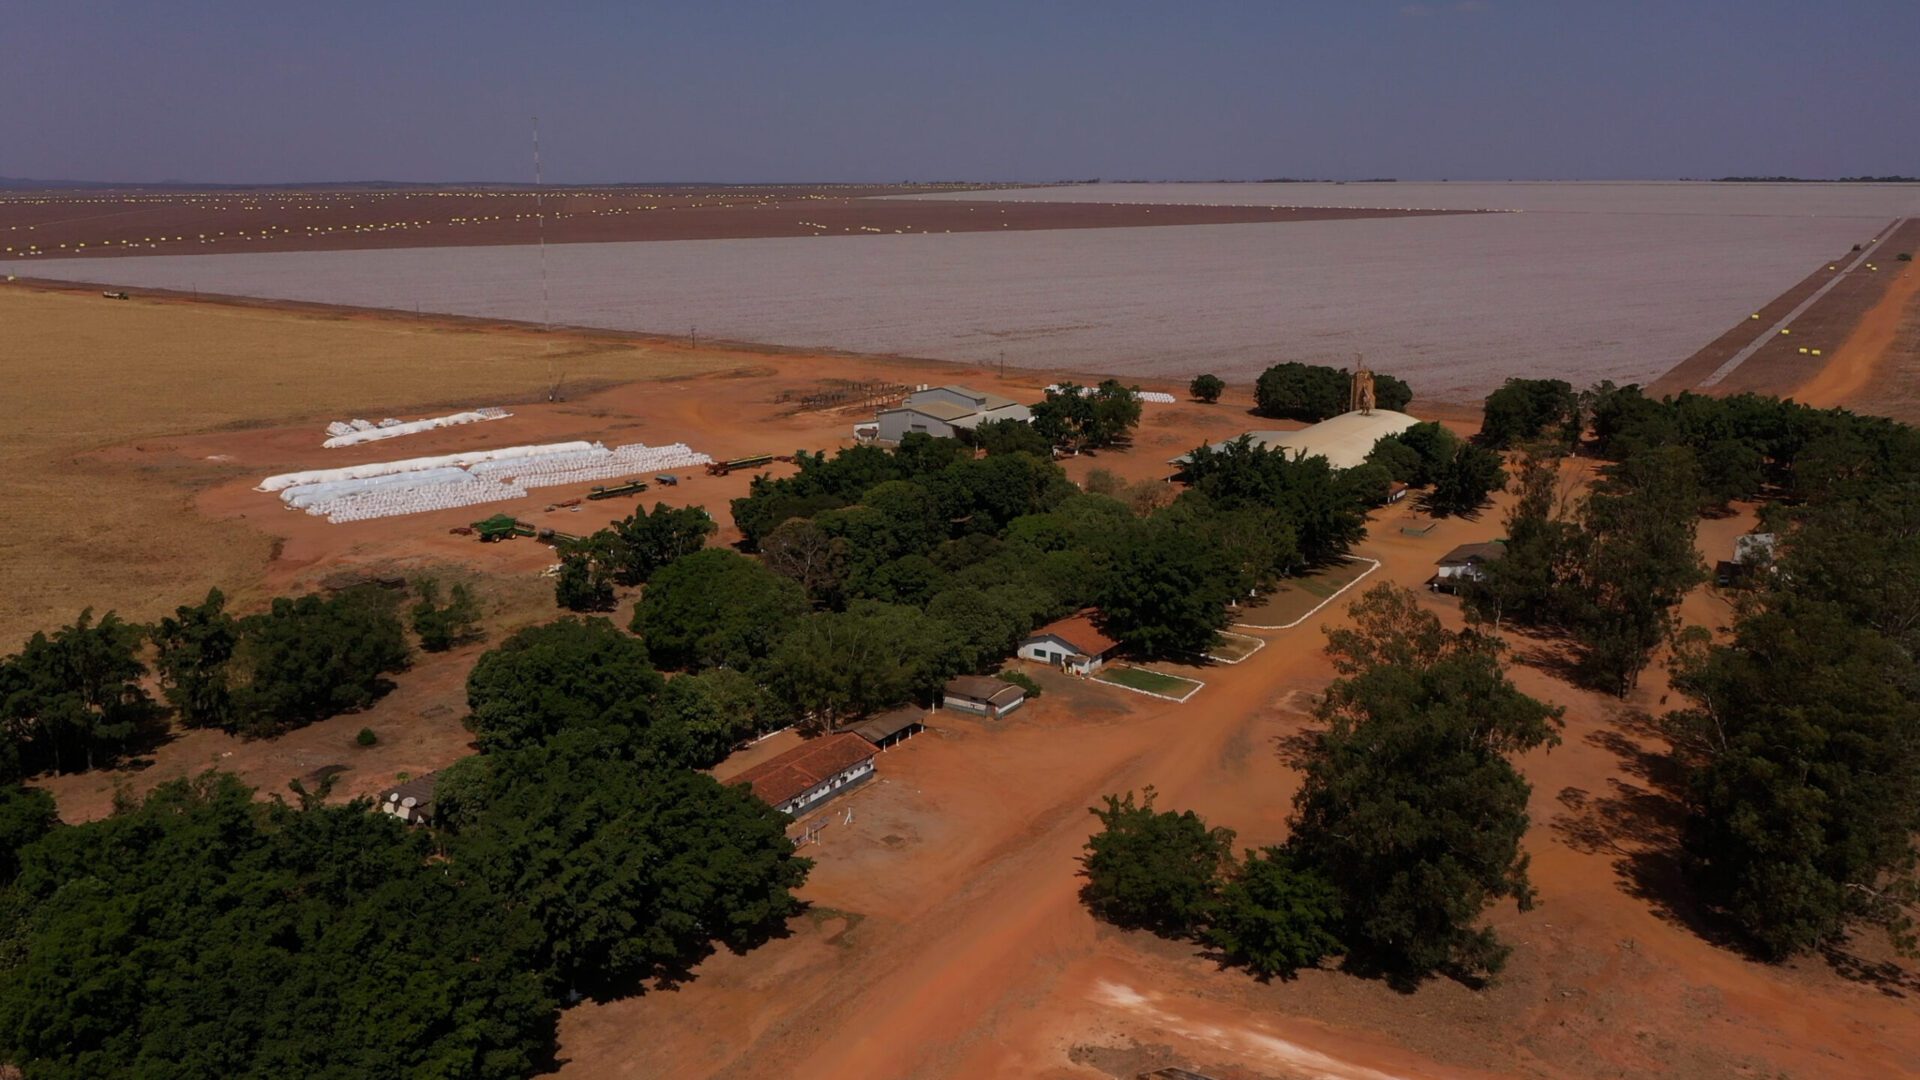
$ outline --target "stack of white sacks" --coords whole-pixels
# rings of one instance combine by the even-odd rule
[[[1171,394],[1162,392],[1135,390],[1133,394],[1134,399],[1143,402],[1166,404],[1175,404],[1177,399]],[[1079,393],[1083,396],[1091,392],[1095,387],[1080,386]],[[1045,388],[1048,392],[1061,390],[1060,384],[1050,384]]]
[[[285,474],[266,478],[256,490],[279,493],[284,505],[339,523],[470,506],[522,497],[531,489],[707,464],[713,460],[681,443],[655,447],[635,443],[610,449],[599,443],[571,442],[523,446]]]
[[[323,444],[323,448],[337,448],[413,434],[440,428],[506,418],[512,414],[497,406],[485,408],[407,422],[392,418],[385,419],[376,424],[367,420],[337,421],[328,424],[326,430],[329,437]]]

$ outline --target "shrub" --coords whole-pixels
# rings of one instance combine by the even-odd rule
[[[1022,672],[1009,669],[997,673],[995,677],[1002,681],[1021,688],[1025,693],[1028,699],[1037,699],[1043,695],[1043,689],[1034,679]]]
[[[371,728],[363,727],[357,735],[355,740],[357,745],[361,747],[370,747],[376,744],[378,740],[376,734]]]
[[[1195,399],[1208,404],[1217,402],[1226,387],[1224,381],[1210,373],[1196,376],[1189,385],[1190,395]]]
[[[1333,932],[1342,917],[1337,889],[1321,875],[1299,866],[1285,848],[1271,847],[1262,852],[1248,851],[1246,861],[1223,887],[1203,939],[1222,950],[1230,961],[1243,964],[1260,976],[1289,975],[1300,968],[1312,966],[1341,947]]]
[[[1220,886],[1223,869],[1230,859],[1233,830],[1210,827],[1194,812],[1154,811],[1155,789],[1148,787],[1137,804],[1133,793],[1105,796],[1106,807],[1090,809],[1104,828],[1089,838],[1081,862],[1086,883],[1080,895],[1097,916],[1122,927],[1148,929],[1166,936],[1186,935],[1201,926]]]

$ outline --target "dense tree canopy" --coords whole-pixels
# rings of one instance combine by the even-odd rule
[[[1142,406],[1136,396],[1138,388],[1125,386],[1112,378],[1090,389],[1065,382],[1046,391],[1044,400],[1032,407],[1032,424],[1035,431],[1052,444],[1094,449],[1112,446],[1127,440],[1140,419]]]
[[[1694,705],[1676,716],[1700,756],[1691,778],[1692,813],[1686,840],[1697,882],[1766,956],[1781,958],[1833,941],[1859,920],[1885,923],[1911,940],[1911,911],[1920,898],[1915,877],[1915,835],[1920,833],[1920,702],[1912,695],[1920,677],[1912,656],[1880,633],[1856,622],[1839,606],[1784,596],[1739,621],[1733,642],[1699,653],[1677,671],[1676,686]]]
[[[1475,926],[1486,904],[1505,896],[1529,907],[1533,896],[1519,842],[1527,827],[1529,787],[1508,757],[1557,739],[1558,711],[1519,692],[1501,671],[1499,645],[1475,633],[1449,633],[1404,590],[1382,584],[1353,606],[1356,627],[1331,634],[1329,649],[1344,676],[1329,687],[1318,714],[1328,725],[1308,754],[1291,824],[1290,850],[1337,889],[1345,915],[1343,936],[1355,963],[1407,980],[1438,971],[1470,975],[1499,970],[1506,953],[1490,929]]]
[[[137,655],[144,636],[140,629],[124,622],[111,612],[96,622],[89,610],[50,636],[37,632],[19,653],[0,660],[0,763],[0,782],[51,769],[66,772],[86,770],[112,762],[154,734],[162,714],[141,684],[148,671]]]
[[[1344,948],[1335,933],[1342,919],[1339,895],[1334,886],[1313,870],[1303,868],[1285,847],[1271,847],[1258,852],[1248,850],[1245,860],[1230,872],[1211,908],[1203,940],[1219,949],[1229,961],[1243,965],[1262,977],[1291,974],[1301,968],[1310,967]]]
[[[411,662],[404,629],[397,613],[398,597],[373,587],[357,587],[326,596],[317,594],[275,599],[269,611],[241,619],[241,641],[233,660],[239,729],[248,734],[263,735],[368,706],[392,687],[385,676],[405,669]]]
[[[1268,368],[1259,377],[1255,387],[1256,411],[1259,415],[1310,422],[1316,422],[1348,411],[1351,400],[1351,375],[1348,370],[1286,361]],[[1375,402],[1379,408],[1398,411],[1404,409],[1412,400],[1412,391],[1405,382],[1391,375],[1374,373]]]
[[[1432,491],[1424,499],[1425,508],[1436,516],[1465,515],[1471,516],[1487,503],[1491,494],[1504,489],[1506,477],[1503,461],[1496,452],[1471,443],[1462,443],[1434,478]]]
[[[1204,535],[1175,527],[1156,517],[1133,530],[1119,553],[1100,593],[1101,628],[1130,651],[1149,657],[1204,653],[1229,620],[1228,601],[1233,600],[1238,582],[1228,553],[1218,543],[1207,544]]]
[[[1509,378],[1503,386],[1485,399],[1479,441],[1493,449],[1508,449],[1523,443],[1545,439],[1569,448],[1579,438],[1582,418],[1580,400],[1570,384],[1564,380]]]
[[[563,744],[471,758],[459,764],[457,830],[451,852],[456,865],[466,866],[543,929],[543,960],[564,987],[595,994],[632,992],[648,980],[682,981],[716,942],[741,951],[762,942],[800,908],[791,891],[805,879],[809,862],[795,857],[783,816],[746,792],[687,769],[651,770]]]
[[[662,688],[662,679],[649,663],[645,645],[602,618],[566,618],[516,632],[480,657],[467,679],[469,726],[483,752],[522,749],[540,745],[564,732],[595,732],[605,736],[607,745],[635,750],[646,742],[655,713],[654,700]]]
[[[427,863],[427,839],[361,803],[299,810],[257,803],[237,778],[212,774],[163,784],[138,805],[89,825],[56,828],[24,850],[17,888],[29,911],[13,944],[18,956],[0,987],[0,1055],[33,1076],[87,1080],[99,1076],[356,1077],[376,1075],[517,1079],[539,1070],[551,1052],[556,1014],[538,963],[539,939],[535,925],[481,882]]]
[[[190,727],[227,727],[234,721],[235,707],[229,681],[228,665],[240,641],[240,623],[225,610],[225,597],[217,588],[210,590],[200,606],[178,606],[173,617],[163,617],[151,632],[163,694],[182,723]]]
[[[744,739],[783,727],[794,719],[793,706],[745,674],[728,669],[713,669],[670,679],[658,698],[656,726],[661,741],[672,740],[670,757],[696,768],[708,768],[720,762]]]
[[[597,536],[605,536],[604,548],[614,582],[624,587],[646,583],[656,570],[687,554],[700,550],[718,526],[701,506],[671,507],[657,501],[651,511],[637,510],[629,517],[614,521]]]
[[[749,670],[765,658],[795,620],[809,609],[805,595],[797,584],[732,551],[713,547],[682,557],[656,573],[636,607],[631,628],[645,640],[653,659],[665,668],[692,669],[720,666]]]
[[[963,645],[953,627],[912,607],[861,600],[842,612],[818,612],[802,617],[780,641],[768,664],[766,679],[775,692],[816,722],[828,724],[865,715],[902,703],[914,696],[929,697],[946,679],[961,670]]]
[[[1245,435],[1218,449],[1204,445],[1191,452],[1183,472],[1192,490],[1205,496],[1214,508],[1225,511],[1256,507],[1276,511],[1291,529],[1301,563],[1318,566],[1342,557],[1365,536],[1365,509],[1357,494],[1321,456],[1295,459],[1282,450],[1262,448]]]
[[[1218,401],[1226,387],[1224,381],[1211,373],[1198,375],[1190,381],[1189,388],[1190,396],[1199,401],[1210,404]]]

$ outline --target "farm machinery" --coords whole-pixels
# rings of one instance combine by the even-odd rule
[[[707,474],[715,476],[724,476],[733,470],[752,468],[768,464],[775,460],[775,456],[771,454],[756,454],[719,462],[709,463],[706,467]]]
[[[505,514],[498,514],[483,520],[474,522],[467,531],[478,536],[482,542],[496,542],[523,537],[536,537],[536,529],[531,525]]]
[[[633,479],[621,484],[608,486],[594,485],[589,491],[585,498],[595,501],[634,495],[644,492],[648,489],[648,485],[644,480]]]

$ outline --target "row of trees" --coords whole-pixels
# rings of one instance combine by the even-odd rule
[[[1351,403],[1351,374],[1345,369],[1291,362],[1270,366],[1259,376],[1255,387],[1256,413],[1263,416],[1317,422],[1348,411]],[[1406,382],[1390,375],[1374,373],[1375,402],[1379,408],[1400,411],[1412,401],[1412,391]]]
[[[1327,726],[1304,752],[1287,843],[1232,858],[1232,831],[1208,826],[1194,814],[1156,811],[1152,798],[1108,797],[1083,859],[1084,898],[1094,912],[1112,922],[1200,940],[1262,975],[1285,974],[1341,953],[1353,969],[1411,983],[1438,971],[1469,979],[1499,971],[1508,951],[1478,920],[1488,904],[1507,897],[1526,909],[1534,898],[1520,841],[1527,827],[1530,786],[1510,763],[1514,756],[1557,741],[1560,711],[1523,694],[1503,675],[1499,642],[1476,632],[1449,632],[1405,590],[1381,584],[1352,606],[1355,627],[1331,634],[1329,649],[1342,676],[1330,686],[1317,715]]]
[[[234,776],[213,773],[164,785],[100,823],[60,827],[45,794],[15,786],[0,790],[0,909],[8,914],[7,978],[0,981],[0,1056],[36,1076],[372,1074],[514,1078],[551,1067],[558,1001],[677,982],[717,946],[745,951],[777,933],[800,906],[793,894],[809,870],[784,834],[785,819],[744,791],[692,770],[725,752],[743,712],[770,707],[731,671],[662,681],[637,641],[602,620],[570,620],[521,632],[481,658],[468,685],[480,753],[441,774],[434,830],[410,830],[362,800],[330,808],[318,792],[264,804]]]
[[[108,765],[163,735],[170,714],[187,727],[213,727],[250,736],[269,735],[370,704],[391,687],[386,677],[410,665],[410,649],[397,593],[367,585],[334,593],[276,599],[265,612],[242,617],[231,614],[219,589],[149,626],[130,624],[109,613],[96,621],[88,611],[67,627],[33,636],[18,653],[0,660],[0,781],[49,770],[72,772]],[[464,586],[455,585],[444,602],[436,584],[422,581],[409,616],[424,649],[445,649],[478,635],[478,606]],[[149,675],[156,676],[161,701],[149,692]]]
[[[555,580],[556,603],[572,611],[605,611],[615,606],[615,586],[631,587],[649,582],[654,572],[683,555],[699,550],[718,527],[703,507],[670,507],[657,501],[651,511],[641,509],[580,540],[562,545],[561,568]]]
[[[1044,399],[1032,407],[1031,430],[1050,445],[1084,449],[1101,449],[1125,442],[1140,419],[1143,409],[1136,395],[1138,388],[1124,385],[1117,380],[1108,379],[1091,388],[1064,383],[1046,390]]]
[[[1648,399],[1636,388],[1602,384],[1578,395],[1559,382],[1516,380],[1488,399],[1485,440],[1496,445],[1533,444],[1508,525],[1508,553],[1466,597],[1477,617],[1564,632],[1578,649],[1578,673],[1596,687],[1624,694],[1661,645],[1673,646],[1672,686],[1688,703],[1666,717],[1687,800],[1684,852],[1690,882],[1708,909],[1720,912],[1760,955],[1778,959],[1829,945],[1863,924],[1884,926],[1901,948],[1912,949],[1920,894],[1914,842],[1920,819],[1920,537],[1920,431],[1890,421],[1752,395]],[[1746,579],[1729,637],[1717,644],[1704,629],[1681,631],[1675,613],[1680,597],[1704,576],[1693,542],[1696,517],[1752,497],[1767,499],[1761,518],[1777,537],[1772,560]],[[1561,482],[1555,453],[1583,446],[1607,461],[1591,491],[1579,498]]]

